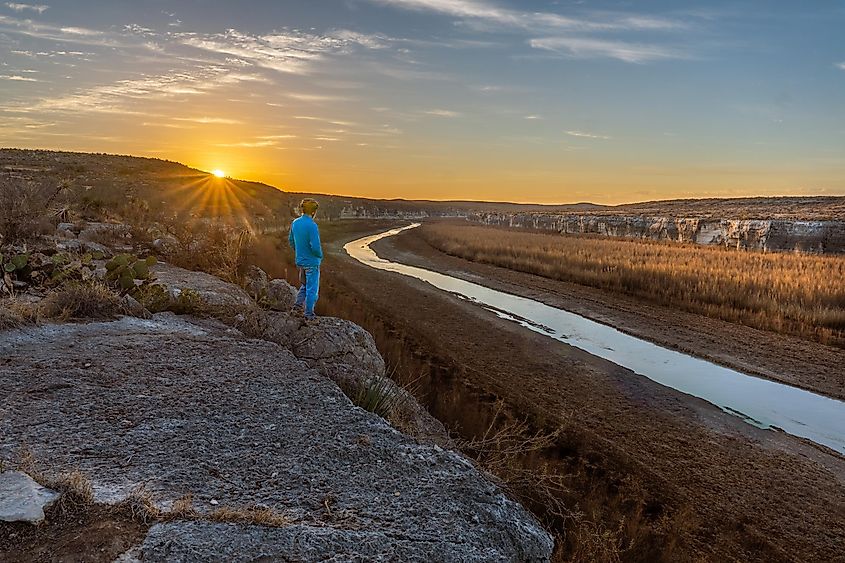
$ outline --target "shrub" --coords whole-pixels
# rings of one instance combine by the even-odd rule
[[[32,183],[4,176],[0,178],[0,241],[7,243],[29,240],[49,231],[52,226],[49,221],[50,214],[49,209],[59,194],[66,188],[67,184],[63,183],[57,187],[44,184]]]
[[[98,283],[73,283],[48,295],[41,305],[40,313],[43,317],[63,321],[75,319],[92,319],[105,320],[114,318],[123,312],[119,296],[106,286]]]

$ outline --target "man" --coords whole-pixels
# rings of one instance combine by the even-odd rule
[[[300,285],[293,311],[301,311],[304,304],[306,320],[312,320],[316,318],[314,309],[318,298],[319,287],[320,267],[323,256],[319,235],[319,230],[314,218],[318,208],[318,203],[314,199],[306,198],[300,204],[300,217],[292,222],[289,238],[289,243],[295,251],[296,258],[295,263],[299,270]]]

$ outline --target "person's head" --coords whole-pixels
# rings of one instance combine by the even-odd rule
[[[301,201],[300,206],[300,210],[302,214],[311,216],[313,217],[315,215],[319,205],[317,201],[311,198],[306,198]]]

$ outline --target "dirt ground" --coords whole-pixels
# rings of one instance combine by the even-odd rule
[[[342,242],[390,227],[359,224],[336,230],[332,251],[323,268],[322,308],[358,322],[374,334],[385,357],[419,373],[422,401],[455,433],[466,437],[483,433],[500,400],[511,417],[527,417],[537,429],[565,428],[556,451],[543,452],[543,462],[579,472],[566,499],[598,527],[618,526],[620,557],[627,561],[845,561],[845,458],[781,433],[756,429],[705,402],[664,387],[616,365],[503,320],[491,313],[415,279],[362,266],[341,252]],[[836,359],[818,357],[826,376],[812,378],[818,367],[802,367],[792,352],[755,358],[752,350],[772,350],[772,341],[735,342],[751,336],[721,333],[701,317],[676,317],[678,324],[665,323],[660,310],[645,306],[638,318],[637,303],[605,302],[602,296],[572,287],[544,286],[539,279],[528,282],[520,276],[505,279],[523,286],[525,294],[551,304],[568,302],[628,331],[660,341],[677,332],[674,346],[689,350],[695,341],[711,352],[699,354],[760,372],[785,372],[794,382],[836,395]],[[423,249],[412,231],[374,245],[381,256],[414,263],[477,281],[480,275],[495,272]],[[559,530],[569,558],[585,547],[565,522]]]
[[[149,526],[132,517],[127,511],[116,510],[113,506],[93,505],[78,513],[58,515],[48,510],[46,522],[40,525],[32,525],[27,523],[7,524],[0,526],[0,561],[8,563],[28,563],[60,561],[65,563],[98,562],[110,562],[142,540],[146,534]]]

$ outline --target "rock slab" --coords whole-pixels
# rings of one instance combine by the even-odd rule
[[[45,474],[80,470],[91,482],[98,502],[119,502],[142,486],[163,510],[190,493],[201,521],[172,521],[155,526],[139,549],[143,561],[189,561],[232,560],[347,560],[542,561],[551,557],[552,539],[522,506],[512,501],[463,456],[433,445],[422,444],[400,433],[376,415],[355,407],[336,385],[278,344],[249,338],[217,322],[159,313],[149,320],[127,317],[114,322],[54,325],[0,332],[0,356],[10,361],[0,365],[0,457],[10,462],[26,443]],[[243,510],[260,506],[286,516],[292,525],[280,528],[202,520],[215,509]]]
[[[42,486],[25,473],[18,471],[6,471],[0,474],[0,521],[9,522],[28,522],[34,524],[42,522],[45,518],[44,510],[54,503],[61,496],[56,492]]]

